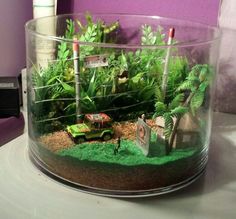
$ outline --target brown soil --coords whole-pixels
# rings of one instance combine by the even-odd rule
[[[151,189],[166,188],[171,185],[185,181],[203,169],[206,163],[204,158],[208,157],[200,154],[195,156],[168,163],[164,165],[148,165],[126,166],[115,164],[109,164],[91,161],[80,160],[70,157],[63,157],[54,153],[59,150],[71,147],[75,144],[73,141],[65,131],[60,131],[42,136],[38,139],[39,144],[31,144],[36,146],[29,147],[34,155],[33,157],[40,162],[44,168],[64,179],[86,187],[92,187],[94,188],[128,192],[129,191],[149,190]],[[136,122],[125,122],[123,123],[115,123],[113,127],[115,131],[114,137],[110,142],[116,142],[118,137],[134,140],[136,133]],[[158,129],[153,120],[147,120],[147,124],[154,130]]]
[[[115,123],[113,126],[113,128],[115,132],[114,138],[116,138],[120,137],[126,139],[134,140],[135,139],[136,127],[136,123],[132,122],[125,122],[121,123]]]
[[[50,149],[50,151],[54,152],[58,151],[62,149],[69,148],[75,144],[73,141],[65,131],[60,131],[52,133],[51,133],[47,135],[42,136],[37,140],[41,143],[49,149]]]
[[[36,155],[32,156],[41,163],[40,165],[47,170],[56,175],[63,178],[67,181],[84,186],[88,191],[88,187],[99,189],[118,191],[121,191],[133,194],[132,191],[141,191],[145,190],[167,188],[168,186],[180,183],[192,177],[197,173],[198,173],[205,167],[206,161],[206,156],[198,155],[165,164],[166,165],[148,165],[126,166],[115,164],[109,164],[84,160],[79,160],[72,157],[62,157],[51,152],[45,148],[38,145],[37,144]],[[35,153],[32,147],[31,152]]]
[[[68,132],[62,131],[56,131],[58,132],[51,133],[40,137],[38,140],[41,143],[52,152],[56,152],[62,149],[64,149],[72,147],[75,143],[67,133]],[[114,136],[115,137],[108,142],[116,143],[118,137],[125,139],[135,140],[136,136],[136,122],[132,122],[128,122],[114,123],[113,128],[115,132]],[[154,129],[155,131],[156,127],[154,120],[147,120],[147,124],[153,129]]]

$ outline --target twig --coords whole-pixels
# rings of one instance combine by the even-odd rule
[[[165,99],[166,93],[167,84],[168,78],[168,69],[170,57],[171,46],[170,45],[172,44],[175,32],[175,29],[174,28],[170,28],[169,31],[169,33],[167,45],[168,45],[167,52],[165,59],[164,71],[163,74],[162,85],[163,99]]]

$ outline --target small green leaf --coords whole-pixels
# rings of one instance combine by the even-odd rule
[[[164,134],[166,139],[170,139],[169,138],[171,135],[173,127],[173,118],[172,118],[170,113],[166,113],[163,115],[164,121]]]
[[[136,84],[140,82],[140,81],[143,77],[144,73],[141,72],[141,73],[136,74],[135,76],[131,78],[131,81]]]
[[[173,99],[169,105],[168,109],[169,108],[170,109],[174,109],[179,106],[181,105],[184,100],[184,95],[182,92],[181,94],[177,94],[174,99]]]
[[[156,102],[155,107],[156,111],[155,111],[157,115],[157,116],[161,116],[166,112],[167,108],[166,104],[165,104],[162,102]]]
[[[162,102],[164,101],[163,93],[161,88],[157,85],[156,84],[155,91],[156,100]]]
[[[121,65],[123,69],[127,70],[128,68],[127,60],[123,52],[122,51],[121,58]]]
[[[96,71],[94,71],[93,75],[90,80],[89,82],[89,86],[87,92],[88,95],[91,96],[95,96],[96,86]]]
[[[207,73],[207,68],[202,68],[200,72],[199,78],[200,82],[202,82],[206,79]]]
[[[69,50],[68,50],[64,52],[63,57],[64,59],[68,59],[67,58],[69,54]]]
[[[146,45],[144,44],[146,44],[146,39],[143,35],[141,38],[142,44]]]
[[[193,114],[195,114],[195,112],[202,104],[204,100],[204,92],[201,92],[199,89],[194,95],[191,100],[190,103],[190,107],[192,111]]]
[[[177,107],[172,110],[171,111],[171,115],[178,118],[179,117],[183,116],[184,114],[188,112],[188,108],[187,107],[179,106]]]
[[[74,35],[75,31],[75,26],[74,28],[75,25],[73,20],[72,19],[68,19],[66,20],[67,26],[66,33],[65,34],[65,38],[70,39],[72,39]]]
[[[193,85],[191,81],[187,80],[185,81],[181,84],[180,85],[177,89],[177,91],[190,90],[192,89]]]
[[[60,80],[57,80],[60,82],[66,93],[72,96],[76,95],[75,94],[75,88],[64,82]]]
[[[152,100],[150,99],[154,96],[154,92],[155,93],[152,85],[147,85],[149,86],[146,86],[142,89],[141,89],[139,93],[139,97],[144,100],[148,100],[146,101]]]
[[[96,111],[96,106],[93,100],[87,95],[85,97],[81,99],[80,103],[82,106],[82,108],[88,112],[92,112]]]
[[[82,31],[84,28],[80,21],[79,20],[75,21],[77,22],[77,24]]]
[[[49,85],[55,83],[55,80],[56,82],[58,78],[59,80],[59,76],[57,76],[59,75],[55,76],[51,78],[49,78],[51,79],[47,81],[46,84],[47,85]]]
[[[205,81],[201,83],[199,87],[199,89],[201,92],[205,92],[206,89],[209,85],[210,84],[206,81]]]

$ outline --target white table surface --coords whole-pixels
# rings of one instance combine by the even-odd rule
[[[27,140],[27,134],[22,135],[9,143],[0,147],[0,219],[55,219],[93,218],[100,219],[118,219],[133,218],[137,219],[154,218],[167,219],[171,218],[178,219],[219,219],[236,219],[236,115],[225,114],[221,113],[215,113],[214,118],[212,138],[209,156],[209,162],[205,174],[193,184],[186,188],[170,194],[150,198],[128,199],[119,199],[102,197],[88,194],[78,191],[62,184],[52,179],[40,172],[31,162],[28,157]]]

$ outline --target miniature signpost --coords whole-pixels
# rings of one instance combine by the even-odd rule
[[[136,133],[136,141],[137,143],[140,147],[143,153],[147,156],[149,152],[150,141],[151,133],[151,128],[142,120],[144,119],[138,118]]]
[[[84,60],[85,67],[88,68],[92,68],[103,67],[108,66],[108,60],[106,55],[92,55],[90,56],[86,56]]]

